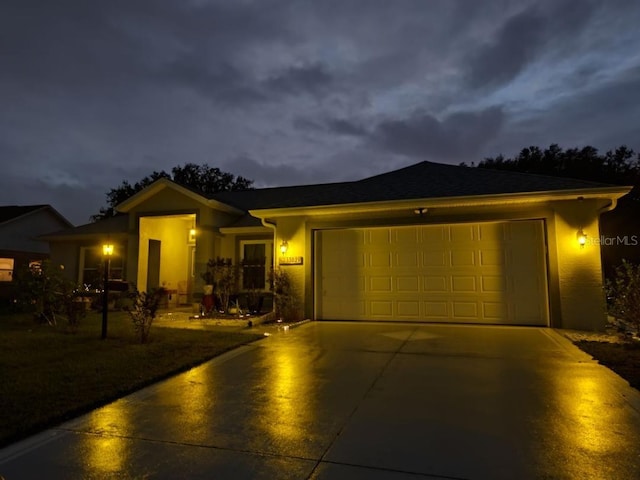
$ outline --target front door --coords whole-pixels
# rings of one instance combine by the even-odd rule
[[[147,292],[160,287],[160,269],[161,247],[161,241],[150,239],[148,243],[149,249],[147,269]]]

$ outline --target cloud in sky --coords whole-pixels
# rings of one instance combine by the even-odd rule
[[[123,180],[136,181],[150,172],[188,163],[207,163],[255,180],[257,186],[328,182],[360,178],[423,160],[454,163],[476,161],[499,154],[514,155],[524,146],[557,143],[564,147],[591,145],[604,151],[625,144],[639,151],[640,125],[640,3],[625,0],[572,2],[565,0],[490,0],[485,2],[401,0],[246,1],[198,0],[83,1],[5,0],[0,7],[0,156],[3,168],[0,184],[0,204],[50,203],[75,223],[83,223],[105,203],[105,193]]]

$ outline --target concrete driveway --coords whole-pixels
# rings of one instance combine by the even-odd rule
[[[8,480],[30,478],[64,479],[115,478],[416,479],[640,479],[640,395],[613,373],[593,361],[553,330],[538,328],[332,323],[313,322],[242,348],[49,431],[0,451],[0,474]]]

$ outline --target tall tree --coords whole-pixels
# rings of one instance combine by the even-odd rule
[[[631,185],[635,187],[632,197],[638,197],[640,188],[640,154],[636,155],[633,150],[623,145],[612,151],[608,151],[601,156],[596,148],[589,146],[564,150],[556,144],[552,144],[547,149],[543,150],[536,146],[532,146],[522,149],[518,155],[513,158],[506,159],[501,155],[486,158],[476,165],[480,168],[490,168],[581,179],[604,183]]]
[[[116,206],[161,178],[166,178],[189,188],[199,191],[204,195],[208,195],[224,191],[233,191],[251,189],[253,181],[240,176],[236,176],[230,173],[222,171],[216,167],[211,167],[207,164],[199,165],[187,162],[184,166],[173,167],[171,175],[164,171],[156,171],[133,184],[124,179],[118,187],[109,190],[106,195],[107,199],[107,207],[101,207],[99,213],[91,217],[92,222],[115,216],[116,212]]]
[[[589,146],[564,150],[555,143],[543,150],[535,146],[522,149],[516,157],[505,159],[502,155],[486,158],[476,166],[480,168],[489,168],[589,180],[594,182],[634,186],[633,190],[619,201],[615,209],[602,215],[600,221],[600,231],[595,233],[611,239],[611,244],[602,246],[601,251],[605,274],[609,278],[613,278],[616,268],[625,259],[635,263],[640,263],[640,249],[636,243],[640,237],[640,154],[636,155],[633,150],[623,145],[602,155],[594,148]]]

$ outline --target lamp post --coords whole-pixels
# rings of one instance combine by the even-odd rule
[[[110,259],[114,252],[114,248],[113,244],[104,244],[102,248],[103,249],[104,265],[104,275],[103,298],[102,327],[101,338],[106,340],[107,334],[108,303],[108,295],[109,291],[108,284],[109,279]]]

